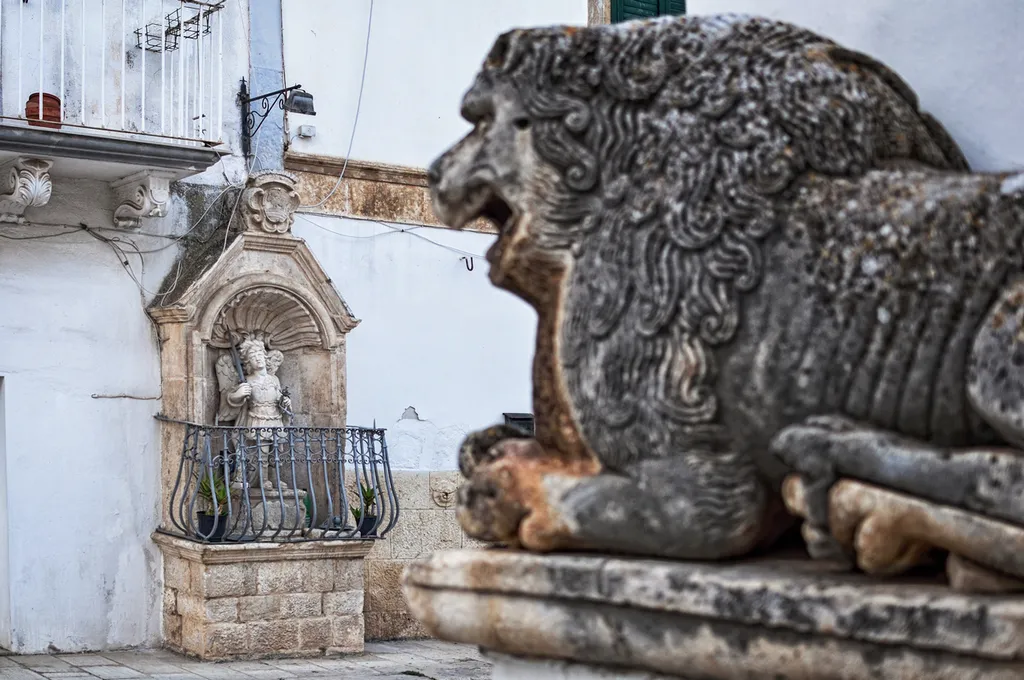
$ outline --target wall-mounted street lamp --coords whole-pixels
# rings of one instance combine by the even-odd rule
[[[277,107],[286,111],[306,115],[315,115],[313,95],[301,89],[301,85],[296,85],[274,91],[254,97],[250,97],[245,79],[242,79],[238,98],[242,115],[242,150],[245,157],[249,158],[251,154],[251,142],[273,108]],[[252,106],[253,102],[259,103],[257,109]]]

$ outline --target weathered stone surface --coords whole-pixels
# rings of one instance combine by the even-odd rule
[[[304,650],[311,650],[326,649],[333,645],[333,631],[331,617],[319,617],[299,621],[299,649]]]
[[[686,559],[733,559],[773,543],[793,525],[779,494],[784,477],[797,472],[808,486],[804,535],[813,556],[842,556],[829,520],[828,490],[840,479],[854,479],[933,503],[1024,527],[1024,391],[1019,343],[1024,316],[1024,174],[974,174],[949,134],[924,111],[909,86],[883,64],[797,26],[733,14],[605,26],[516,30],[498,37],[461,105],[472,131],[434,162],[428,172],[435,211],[455,229],[483,216],[501,228],[488,254],[491,281],[528,301],[539,314],[534,374],[535,437],[500,426],[471,434],[460,451],[459,520],[472,537],[540,551],[576,549]],[[928,541],[905,544],[888,527],[860,540],[872,553],[857,554],[862,566],[876,572],[908,568],[922,557]],[[1013,572],[986,535],[957,532],[957,551],[988,568]],[[879,512],[858,526],[872,531],[884,523]],[[394,545],[393,557],[410,557],[414,549]]]
[[[257,579],[256,592],[260,594],[286,593],[301,590],[305,567],[304,562],[270,562],[257,565]]]
[[[217,623],[206,626],[206,646],[204,656],[208,658],[227,658],[246,654],[253,650],[255,640],[250,639],[250,630],[246,624],[228,623]]]
[[[334,563],[334,591],[339,592],[363,589],[364,571],[364,564],[362,560],[336,560]]]
[[[1020,677],[1024,670],[1024,599],[951,593],[941,582],[909,579],[881,580],[863,574],[852,574],[806,558],[765,559],[731,563],[696,563],[593,556],[541,556],[517,551],[477,550],[440,553],[410,564],[403,586],[412,611],[434,637],[479,645],[502,653],[628,667],[637,670],[713,679],[792,677],[825,680],[938,678],[952,680]]]
[[[269,621],[281,619],[298,619],[318,617],[322,612],[322,595],[318,593],[283,593],[285,594],[267,595],[239,598],[238,603],[238,617],[240,621]]]
[[[493,661],[492,680],[687,680],[676,675],[670,676],[652,673],[634,672],[606,667],[601,667],[588,664],[577,664],[565,662],[518,658],[500,654],[487,654],[488,658]]]
[[[367,567],[365,592],[368,611],[387,612],[401,612],[406,611],[406,604],[401,591],[401,581],[403,571],[408,563],[404,561],[367,561]]]
[[[207,598],[213,598],[252,595],[257,593],[257,571],[252,564],[214,564],[205,566],[203,577],[203,587],[200,593]]]
[[[164,584],[166,588],[170,588],[179,591],[186,591],[190,588],[191,580],[189,565],[186,561],[173,555],[165,556],[164,563]]]
[[[299,620],[280,620],[269,622],[251,622],[246,624],[250,638],[250,645],[253,651],[258,649],[263,653],[267,653],[299,650]]]
[[[426,173],[421,169],[364,161],[289,152],[286,156],[286,168],[296,173],[300,180],[298,189],[303,204],[317,203],[329,194],[330,198],[318,209],[327,214],[346,215],[377,219],[389,222],[443,227],[431,207]],[[477,220],[466,227],[470,230],[495,234],[495,227],[487,220]],[[339,175],[342,179],[338,186]]]
[[[426,638],[431,637],[424,625],[419,621],[408,611],[371,611],[365,613],[365,632],[367,640],[393,640]]]
[[[321,653],[329,649],[360,652],[363,644],[363,558],[369,550],[371,541],[332,541],[289,544],[201,544],[162,534],[153,534],[178,582],[187,584],[185,589],[164,588],[164,643],[175,649],[207,660],[249,658],[280,655],[299,656]]]
[[[349,591],[326,593],[323,596],[323,613],[327,616],[343,616],[362,612],[364,608],[364,592],[361,590],[353,590]]]
[[[364,620],[362,614],[351,614],[344,616],[331,617],[331,628],[332,632],[331,651],[348,653],[362,651],[365,634],[364,629]]]
[[[165,644],[174,649],[182,649],[182,616],[164,611],[162,619],[162,634]]]
[[[178,614],[177,603],[177,591],[173,588],[165,586],[162,605],[162,610],[164,614]]]
[[[958,592],[982,593],[999,593],[1024,592],[1024,581],[989,570],[955,554],[951,554],[947,557],[946,566],[946,571],[951,587]]]
[[[890,574],[899,573],[925,562],[931,549],[938,548],[975,561],[983,560],[1010,575],[1024,577],[1024,528],[955,508],[947,507],[844,478],[833,485],[828,493],[830,536],[847,552],[856,555],[857,565],[867,573]],[[798,475],[787,479],[782,490],[788,509],[796,515],[807,518],[810,513],[804,481]],[[1019,582],[1005,580],[1011,590],[1019,589]],[[968,583],[958,578],[950,583],[956,588]],[[989,579],[988,586],[994,586],[1000,581]]]
[[[238,620],[238,598],[225,598],[207,599],[192,595],[179,595],[177,599],[177,612],[183,616],[214,623],[223,623],[234,622]]]

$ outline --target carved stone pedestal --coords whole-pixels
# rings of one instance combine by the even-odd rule
[[[252,508],[252,521],[255,529],[261,529],[264,521],[268,531],[280,531],[282,535],[291,535],[298,532],[302,532],[305,527],[307,518],[305,500],[308,494],[302,490],[285,490],[280,493],[275,489],[267,489],[262,494],[258,491],[249,491],[249,502]]]
[[[578,555],[539,555],[507,550],[438,552],[411,564],[404,576],[404,589],[411,611],[433,636],[476,645],[511,658],[496,656],[495,679],[543,678],[670,677],[710,680],[926,680],[1009,680],[1024,677],[1024,597],[956,594],[940,580],[902,578],[888,582],[799,557],[710,564]]]
[[[363,604],[363,559],[372,546],[372,541],[329,541],[293,543],[202,544],[158,533],[152,535],[164,556],[163,637],[167,648],[207,660],[256,658],[272,656],[310,656],[328,653],[357,653],[363,651],[364,631]]]

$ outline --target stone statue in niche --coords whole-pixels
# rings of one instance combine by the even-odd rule
[[[272,487],[277,480],[272,458],[275,440],[274,428],[284,427],[290,418],[292,402],[287,389],[282,387],[276,373],[284,358],[283,353],[278,350],[269,350],[261,334],[248,334],[237,347],[237,360],[234,351],[223,352],[216,364],[220,395],[220,406],[217,416],[217,423],[229,423],[246,428],[242,435],[251,447],[259,446],[261,455],[270,466],[262,480],[265,487]],[[258,470],[250,481],[250,486],[258,486],[259,474]]]
[[[469,536],[539,551],[573,549],[692,559],[726,559],[770,546],[802,519],[802,534],[812,557],[844,560],[872,573],[895,573],[944,554],[953,585],[1024,578],[1024,174],[974,174],[945,128],[920,108],[911,87],[878,61],[796,26],[757,18],[726,16],[649,21],[624,27],[518,30],[499,36],[461,106],[474,130],[434,162],[428,172],[436,213],[456,229],[481,216],[494,222],[500,234],[487,254],[491,281],[535,306],[539,319],[534,370],[535,439],[502,425],[471,434],[460,449],[459,520]]]

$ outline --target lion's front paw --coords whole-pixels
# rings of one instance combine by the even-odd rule
[[[474,432],[468,435],[459,448],[458,459],[459,468],[465,478],[470,478],[476,468],[480,465],[492,462],[503,454],[504,449],[496,446],[506,440],[525,440],[529,437],[522,431],[516,428],[505,425],[498,425]]]
[[[571,546],[570,532],[550,494],[557,494],[559,489],[579,478],[597,474],[596,462],[567,460],[547,453],[534,439],[504,439],[490,447],[487,459],[478,461],[469,479],[459,490],[457,517],[463,529],[469,536],[484,541],[541,551]]]

